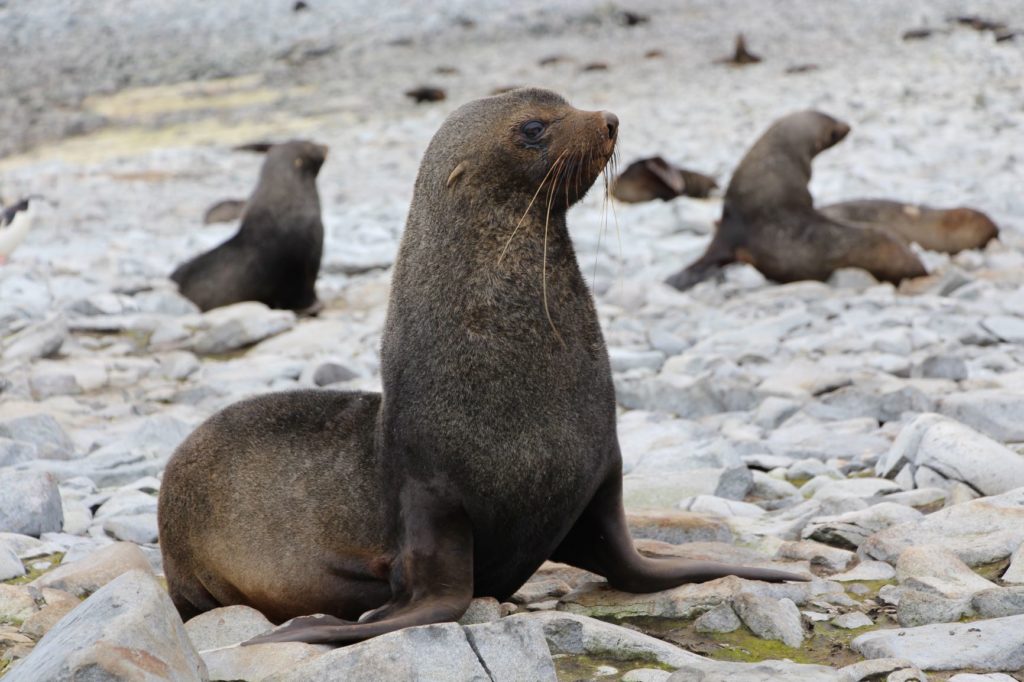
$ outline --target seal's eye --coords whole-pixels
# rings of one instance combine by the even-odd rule
[[[520,129],[525,138],[529,141],[533,142],[538,141],[545,129],[545,125],[539,121],[533,120],[522,124]]]

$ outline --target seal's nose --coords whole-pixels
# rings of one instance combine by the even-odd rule
[[[602,112],[607,128],[610,141],[616,138],[619,121],[618,117],[614,114],[607,111]]]

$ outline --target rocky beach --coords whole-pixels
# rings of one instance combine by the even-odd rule
[[[258,0],[247,3],[0,0],[0,199],[41,195],[32,231],[0,269],[0,677],[6,680],[591,680],[1005,681],[1024,678],[1024,9],[1018,0],[833,0],[647,0],[630,3],[364,2]],[[815,160],[811,191],[818,205],[868,197],[983,210],[1000,226],[999,240],[955,255],[916,250],[931,274],[893,286],[857,269],[838,270],[829,281],[775,284],[745,264],[681,293],[662,281],[703,253],[722,209],[722,196],[625,205],[607,199],[602,180],[567,216],[580,264],[594,293],[615,379],[628,521],[642,553],[786,569],[812,578],[806,583],[769,584],[730,577],[649,594],[615,592],[598,576],[550,561],[506,603],[478,598],[462,621],[407,629],[344,648],[295,643],[234,646],[274,626],[256,610],[234,605],[182,622],[165,592],[155,514],[163,470],[176,445],[213,412],[248,396],[299,388],[380,390],[379,352],[391,274],[422,152],[446,115],[465,101],[523,84],[552,88],[580,108],[613,110],[621,120],[617,165],[655,155],[715,177],[722,188],[751,143],[779,116],[813,107],[850,123],[850,136]],[[317,318],[248,302],[201,313],[167,278],[177,264],[233,235],[238,222],[203,225],[204,212],[217,201],[247,197],[264,157],[233,146],[306,138],[331,147],[318,181],[325,235]],[[762,62],[740,67],[720,63],[741,31]],[[999,21],[1020,34],[977,29],[955,18],[968,15]],[[446,99],[418,104],[403,93],[421,86],[442,88]]]

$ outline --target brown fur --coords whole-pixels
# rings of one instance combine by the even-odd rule
[[[566,210],[588,190],[612,154],[618,123],[612,114],[575,110],[556,94],[541,90],[521,90],[463,105],[446,120],[424,155],[394,274],[382,345],[382,395],[308,391],[270,395],[240,403],[211,418],[184,442],[167,466],[159,499],[161,544],[171,597],[184,617],[225,604],[250,604],[278,620],[322,611],[330,616],[298,619],[258,641],[352,642],[407,626],[458,619],[474,595],[507,599],[548,557],[596,572],[623,589],[651,591],[732,573],[771,580],[800,578],[783,572],[639,556],[629,538],[621,501],[621,461],[616,434],[615,400],[607,353],[593,303],[577,264],[565,219]],[[543,135],[533,140],[524,132],[532,122],[543,122]]]
[[[827,206],[817,209],[823,214],[837,221],[882,230],[907,242],[914,242],[926,249],[954,254],[967,249],[981,248],[998,236],[998,226],[983,212],[968,208],[938,209],[926,206],[886,200],[855,200]]]
[[[668,284],[683,290],[718,272],[721,267],[737,261],[737,251],[742,249],[752,265],[768,278],[780,282],[827,279],[835,269],[846,267],[859,267],[869,271],[881,280],[893,282],[926,274],[923,265],[902,242],[879,230],[842,224],[816,211],[808,187],[811,176],[811,161],[817,154],[841,141],[849,131],[849,126],[820,112],[804,111],[784,117],[771,126],[744,157],[727,187],[722,217],[711,243],[701,258],[669,279]]]

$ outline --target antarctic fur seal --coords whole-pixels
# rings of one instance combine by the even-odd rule
[[[714,178],[697,172],[678,167],[658,156],[638,160],[632,163],[612,181],[610,189],[612,196],[623,202],[632,203],[656,200],[668,201],[682,195],[697,198],[705,198],[718,186]]]
[[[883,230],[907,242],[913,242],[928,250],[954,254],[967,249],[981,248],[998,236],[999,230],[995,223],[983,212],[965,207],[942,209],[888,200],[868,199],[842,202],[819,208],[820,213],[840,222]]]
[[[711,243],[702,257],[666,281],[681,291],[713,275],[726,265],[736,262],[748,262],[769,279],[779,282],[827,279],[834,270],[844,267],[858,267],[869,271],[880,280],[897,283],[903,279],[927,274],[920,261],[903,242],[880,230],[841,223],[815,210],[808,186],[811,176],[811,162],[816,155],[841,141],[851,130],[848,125],[820,112],[804,111],[786,116],[774,123],[747,153],[734,173],[726,192],[722,216]]]
[[[326,157],[327,147],[306,141],[291,141],[272,146],[267,153],[255,191],[247,202],[239,231],[227,241],[179,266],[170,277],[178,284],[181,293],[204,311],[242,301],[260,301],[273,308],[290,309],[299,312],[315,312],[320,306],[315,289],[322,254],[323,240],[320,201],[316,186],[316,177]]]
[[[606,350],[593,301],[577,263],[566,222],[566,210],[586,193],[613,154],[619,124],[614,114],[576,110],[555,92],[522,89],[464,104],[446,119],[424,154],[394,273],[381,350],[382,394],[311,391],[271,394],[240,402],[211,417],[183,442],[167,465],[159,502],[160,542],[170,594],[183,619],[222,605],[248,604],[287,626],[250,642],[297,641],[344,644],[410,626],[459,619],[475,595],[507,599],[549,558],[600,574],[621,590],[649,592],[730,575],[773,581],[803,579],[789,572],[640,556],[630,539],[622,503],[622,462],[617,439],[614,389]]]

